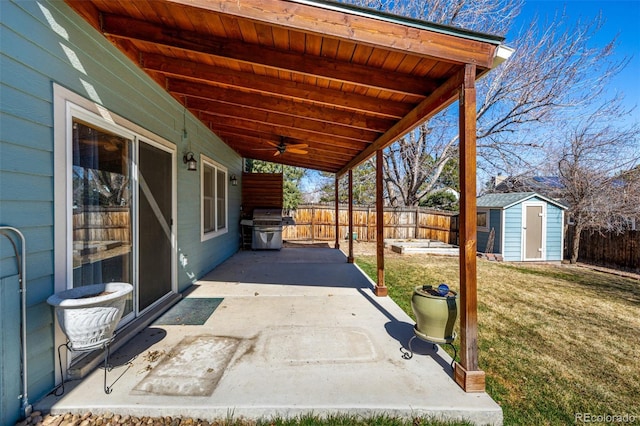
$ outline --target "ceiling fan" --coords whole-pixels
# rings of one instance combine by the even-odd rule
[[[270,145],[276,149],[274,156],[282,155],[286,152],[303,155],[308,154],[307,147],[308,149],[308,144],[299,143],[291,144],[286,144],[283,138],[279,144],[269,141],[265,142]],[[265,150],[263,149],[257,149],[260,150]]]

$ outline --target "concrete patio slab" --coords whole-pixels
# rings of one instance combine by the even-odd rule
[[[337,249],[287,248],[278,251],[241,251],[190,288],[186,297],[224,299],[203,325],[151,325],[111,356],[114,369],[108,373],[108,384],[113,385],[113,393],[103,393],[103,370],[99,368],[82,380],[67,382],[64,396],[46,398],[35,406],[55,414],[70,412],[116,413],[140,416],[186,416],[210,420],[231,416],[256,419],[312,413],[316,415],[346,413],[366,416],[383,413],[401,417],[428,416],[443,419],[465,419],[476,424],[502,424],[502,409],[485,393],[465,393],[452,379],[451,358],[441,349],[422,342],[413,343],[415,354],[411,360],[403,359],[402,354],[413,334],[413,321],[388,297],[378,298],[372,294],[373,283]]]

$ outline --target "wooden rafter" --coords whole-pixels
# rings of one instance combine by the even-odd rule
[[[66,0],[73,8],[207,126],[242,155],[252,155],[251,144],[290,138],[309,145],[308,155],[317,161],[287,159],[289,163],[342,174],[391,143],[421,120],[454,101],[456,96],[445,98],[438,94],[448,87],[465,63],[477,64],[478,73],[486,72],[492,65],[499,38],[390,16],[348,6],[307,0],[303,2],[276,0],[138,0],[134,2],[106,0]],[[271,159],[281,163],[281,157]]]
[[[409,76],[405,74],[386,71],[379,71],[366,66],[320,57],[280,50],[265,46],[258,49],[253,45],[244,42],[231,40],[189,31],[168,29],[160,25],[155,25],[148,22],[110,14],[103,14],[102,29],[106,36],[148,43],[205,54],[215,57],[231,59],[240,62],[288,72],[294,72],[316,78],[324,78],[343,83],[349,83],[376,89],[381,89],[404,95],[422,95],[433,90],[436,86],[433,82]]]

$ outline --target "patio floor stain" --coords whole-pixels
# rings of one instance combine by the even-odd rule
[[[205,335],[185,337],[162,358],[140,382],[133,389],[133,394],[148,394],[178,396],[209,396],[213,393],[229,362],[237,349],[240,339],[228,337]]]
[[[316,326],[310,327],[292,326],[290,327],[281,327],[265,332],[261,338],[261,342],[264,346],[265,356],[274,363],[280,362],[294,365],[349,363],[374,362],[377,358],[375,347],[365,330],[355,327],[328,327]]]
[[[163,315],[155,321],[154,325],[204,325],[205,323],[224,299],[222,298],[184,298],[170,309]]]

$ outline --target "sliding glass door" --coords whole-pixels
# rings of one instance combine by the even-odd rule
[[[74,117],[72,124],[72,150],[73,154],[72,179],[72,217],[73,287],[110,282],[122,282],[133,283],[133,227],[132,154],[133,142],[132,138],[115,133]],[[126,305],[125,316],[133,311],[133,295],[130,295]]]
[[[147,142],[134,133],[89,119],[85,120],[76,116],[72,120],[72,229],[73,287],[110,282],[126,282],[134,285],[134,291],[127,302],[123,321],[130,320],[159,301],[173,290],[174,271],[173,240],[173,223],[174,201],[173,174],[174,150],[155,142]]]

